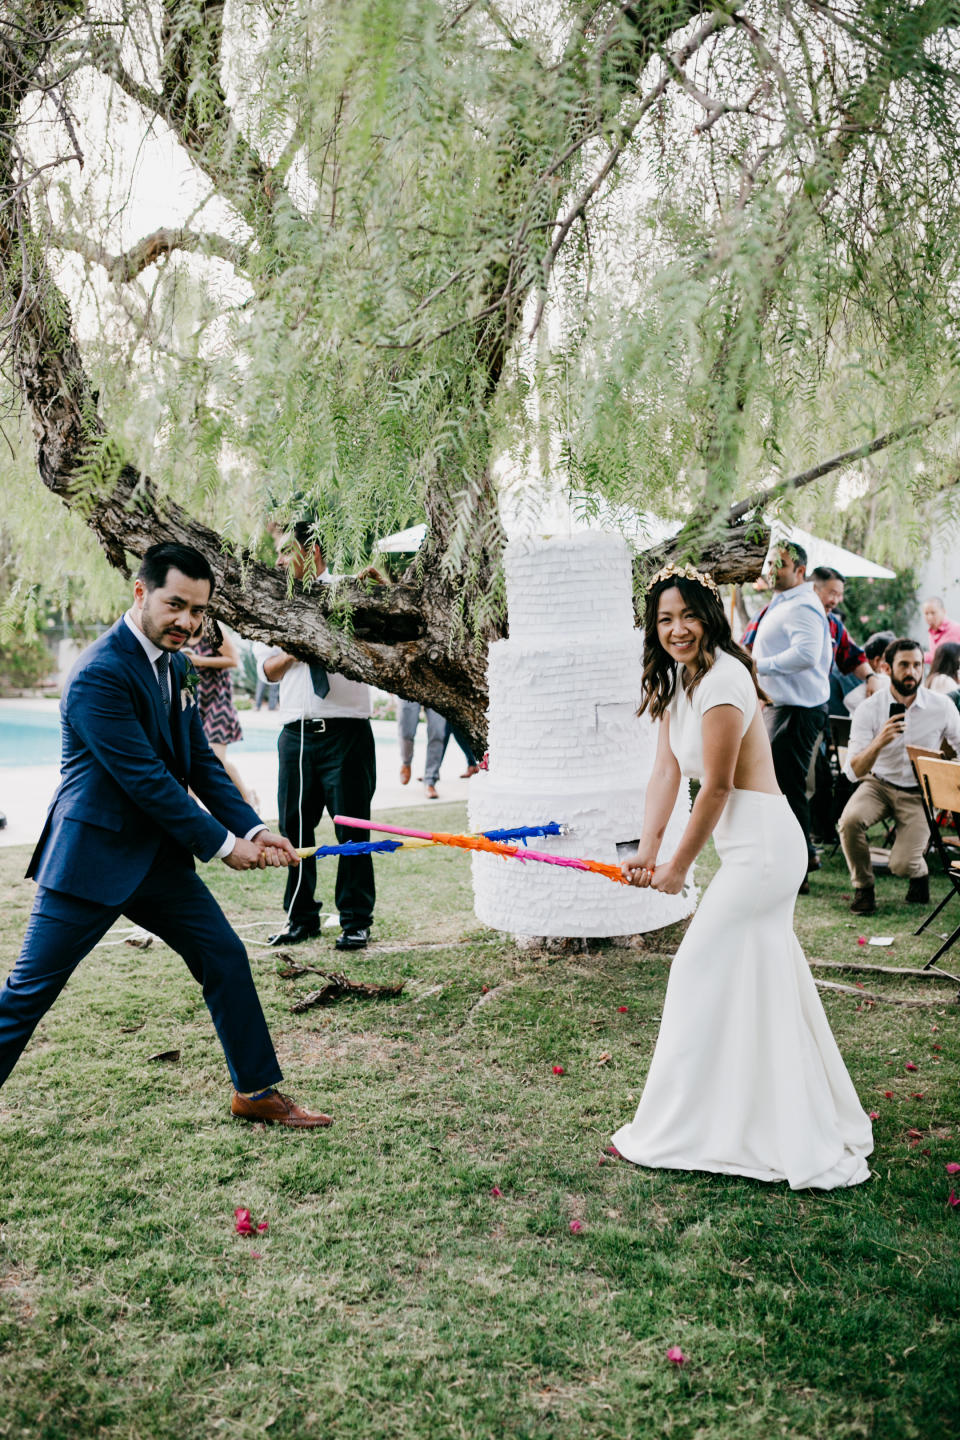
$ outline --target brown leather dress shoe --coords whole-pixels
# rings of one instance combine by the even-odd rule
[[[300,1108],[288,1097],[273,1089],[268,1094],[256,1099],[248,1099],[235,1091],[231,1103],[231,1112],[235,1116],[253,1121],[258,1121],[269,1124],[274,1123],[293,1128],[319,1128],[333,1124],[332,1117],[321,1113],[313,1113]]]
[[[439,797],[435,786],[431,784],[426,784],[424,787],[424,794],[429,799],[438,799]]]
[[[400,782],[403,786],[409,783],[411,776],[411,766],[405,763],[400,765]]]

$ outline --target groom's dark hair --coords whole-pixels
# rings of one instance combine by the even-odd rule
[[[202,553],[190,546],[177,542],[162,542],[148,548],[143,557],[137,576],[149,592],[164,585],[170,569],[174,569],[191,579],[209,582],[211,596],[215,588],[215,576],[211,566]]]

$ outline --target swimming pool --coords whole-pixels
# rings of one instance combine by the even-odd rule
[[[0,768],[52,765],[60,765],[60,732],[59,713],[52,705],[35,710],[0,702]],[[239,755],[276,750],[277,738],[276,732],[249,727],[245,733],[244,743],[231,747],[230,753]]]

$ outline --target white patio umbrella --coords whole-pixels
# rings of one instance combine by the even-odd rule
[[[889,579],[896,578],[896,572],[833,542],[815,536],[797,526],[774,519],[771,523],[772,547],[789,539],[803,547],[808,556],[808,572],[820,564],[838,570],[845,578],[866,577]],[[614,526],[629,539],[646,544],[660,543],[678,532],[683,522],[667,522],[648,515],[637,516],[635,525],[624,526],[622,515]],[[426,524],[419,524],[378,540],[375,548],[382,553],[416,553],[426,534]]]

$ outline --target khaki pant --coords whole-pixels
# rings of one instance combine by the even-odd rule
[[[929,830],[919,794],[905,792],[872,775],[861,782],[847,803],[838,822],[839,835],[854,887],[860,889],[875,884],[866,832],[875,822],[892,815],[896,825],[896,839],[889,856],[889,869],[895,875],[918,879],[928,873],[924,855],[929,839]]]

